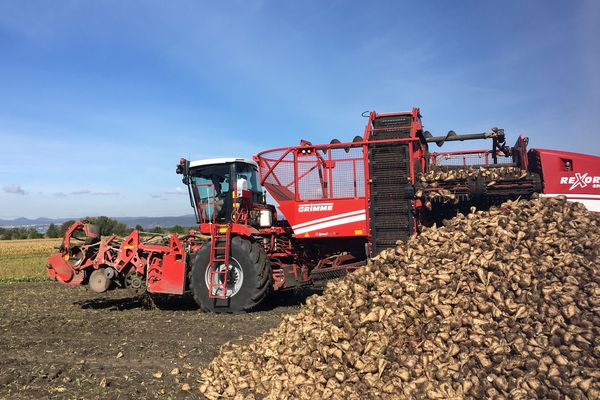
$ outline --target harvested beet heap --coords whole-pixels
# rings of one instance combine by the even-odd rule
[[[422,234],[379,254],[367,266],[328,286],[323,295],[309,298],[306,306],[297,315],[285,317],[281,324],[248,345],[228,344],[202,373],[200,391],[209,398],[226,397],[283,399],[448,398],[551,398],[600,398],[600,217],[588,211],[580,204],[558,198],[508,202],[487,212],[477,212],[445,222],[443,227],[426,229]]]

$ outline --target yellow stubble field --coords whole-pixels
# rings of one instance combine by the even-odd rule
[[[26,239],[24,240],[0,240],[0,281],[30,281],[45,280],[47,276],[45,271],[46,261],[50,254],[55,251],[55,247],[60,245],[62,239]]]

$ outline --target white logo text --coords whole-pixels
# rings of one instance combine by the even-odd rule
[[[310,203],[308,204],[300,204],[298,207],[298,212],[305,212],[326,211],[332,211],[333,207],[333,203]]]
[[[588,176],[588,173],[582,174],[576,172],[575,176],[567,177],[561,177],[560,182],[562,184],[571,184],[569,190],[572,190],[578,187],[584,188],[588,186],[589,184],[593,184],[593,188],[600,187],[600,176]]]

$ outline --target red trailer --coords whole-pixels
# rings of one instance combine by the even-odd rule
[[[565,196],[568,200],[583,203],[590,211],[600,212],[600,174],[599,157],[575,153],[541,149],[531,149],[530,153],[531,165],[532,170],[539,174],[544,184],[542,196],[547,197]]]

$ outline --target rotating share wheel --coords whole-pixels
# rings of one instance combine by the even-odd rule
[[[98,293],[102,293],[106,291],[110,287],[111,281],[107,272],[103,267],[92,272],[90,276],[88,285],[91,291]]]
[[[132,289],[136,290],[140,290],[144,288],[145,286],[145,278],[144,276],[133,269],[129,272],[127,274],[125,278],[125,286]]]

